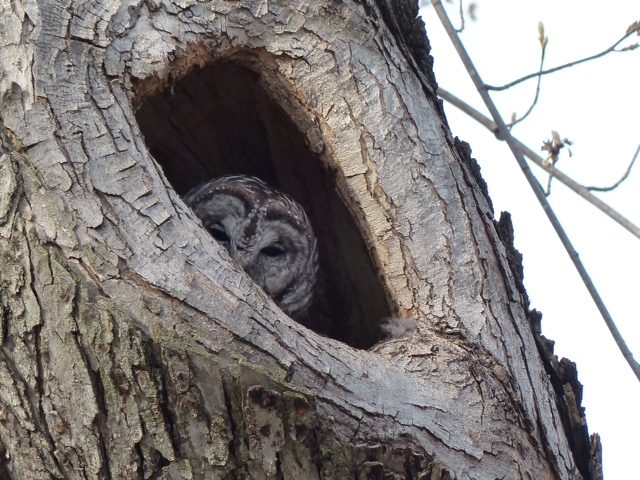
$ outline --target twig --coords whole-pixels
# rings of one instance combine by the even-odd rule
[[[459,0],[459,15],[461,23],[459,28],[458,28],[454,30],[458,33],[462,33],[460,32],[464,31],[465,25],[465,20],[463,8],[463,0]]]
[[[562,226],[549,204],[540,185],[531,171],[522,153],[507,127],[484,85],[475,67],[458,36],[454,31],[452,25],[440,0],[432,0],[432,4],[469,74],[497,126],[499,134],[505,139],[521,169],[549,220],[566,250],[581,278],[603,318],[619,349],[640,382],[640,364],[634,358],[611,316]]]
[[[612,185],[608,187],[602,187],[590,186],[584,187],[591,191],[595,191],[606,192],[611,191],[618,187],[620,184],[626,180],[640,152],[640,145],[638,145],[634,155],[626,171],[622,177],[616,182]]]
[[[562,138],[557,131],[552,130],[550,139],[544,141],[541,150],[546,151],[548,154],[547,158],[544,163],[545,166],[550,168],[546,192],[545,191],[545,196],[550,196],[551,190],[551,185],[553,178],[553,171],[555,166],[559,160],[560,153],[566,148],[570,157],[573,155],[569,147],[573,143],[567,138]]]
[[[547,187],[545,193],[545,197],[549,197],[551,193],[551,186],[552,180],[554,177],[553,170],[555,170],[555,167],[553,163],[550,168],[552,169],[550,170],[547,182]]]
[[[533,110],[536,105],[539,98],[542,76],[542,74],[538,74],[537,81],[534,99],[527,111],[519,118],[511,122],[508,126],[511,129],[516,125],[528,117]],[[540,60],[539,73],[543,71],[544,62],[546,54],[546,49],[548,42],[548,38],[544,34],[544,28],[541,21],[538,28],[540,34],[539,39],[541,46],[541,56]]]
[[[586,188],[561,171],[554,167],[546,167],[543,158],[530,148],[514,138],[513,140],[521,151],[539,167],[547,172],[584,199],[604,213],[636,237],[640,239],[640,228],[600,199],[594,195]],[[438,95],[446,101],[453,105],[475,120],[497,136],[501,140],[505,140],[499,135],[497,125],[490,119],[446,90],[439,88]],[[634,159],[637,157],[640,150],[639,146]]]
[[[594,55],[551,68],[546,70],[540,71],[526,75],[513,81],[501,86],[494,86],[485,84],[483,88],[487,90],[500,91],[505,90],[534,77],[537,77],[548,74],[583,63],[596,59],[615,51],[616,47],[632,34],[635,30],[629,29],[623,36],[610,47]]]

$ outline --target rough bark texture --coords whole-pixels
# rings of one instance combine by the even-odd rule
[[[419,479],[580,478],[553,388],[538,351],[523,298],[472,163],[450,136],[435,97],[422,25],[415,20],[416,2],[312,0],[168,1],[4,2],[0,5],[0,113],[2,117],[0,175],[0,477],[9,479],[234,478],[412,478]],[[303,202],[320,226],[328,308],[316,306],[321,336],[286,317],[207,234],[177,195],[195,182],[233,167],[250,173],[257,169]],[[246,110],[257,119],[225,131],[213,144],[198,138],[163,143],[151,139],[154,127],[179,137],[180,122],[162,123],[145,114],[156,99],[189,92],[188,81],[211,67],[215,80],[226,67],[255,95]],[[388,314],[417,323],[414,334],[361,349],[379,339],[379,319],[367,309],[367,296]],[[265,154],[260,162],[223,163],[246,147]],[[181,100],[174,108],[187,122],[189,110]],[[215,104],[206,91],[191,104]],[[138,123],[151,125],[146,145]],[[241,105],[242,94],[223,90]],[[282,158],[293,151],[299,163]]]

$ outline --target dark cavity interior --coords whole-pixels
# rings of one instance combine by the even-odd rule
[[[299,322],[315,331],[358,348],[367,348],[383,338],[379,323],[390,315],[385,293],[380,283],[364,242],[349,212],[337,194],[332,173],[320,159],[322,152],[313,153],[308,146],[309,132],[301,131],[290,117],[268,93],[273,90],[259,73],[236,62],[222,61],[192,72],[159,93],[142,98],[136,116],[150,152],[161,165],[167,177],[179,194],[183,195],[193,187],[211,178],[227,174],[244,174],[256,176],[287,193],[302,204],[311,220],[319,242],[320,271],[313,304],[307,317]],[[287,98],[291,110],[292,100]]]

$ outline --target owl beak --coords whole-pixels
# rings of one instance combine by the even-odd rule
[[[244,269],[246,269],[246,266],[249,265],[250,262],[248,258],[244,257],[239,257],[237,261],[240,266]]]
[[[249,265],[250,265],[253,259],[251,253],[244,248],[240,247],[236,247],[234,258],[239,265],[244,269]]]

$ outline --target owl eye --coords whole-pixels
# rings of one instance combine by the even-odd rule
[[[214,239],[220,242],[227,242],[231,240],[225,229],[221,224],[217,223],[213,225],[208,227],[207,228],[210,233]]]
[[[261,250],[261,253],[269,257],[279,257],[285,254],[286,253],[286,249],[281,246],[277,244],[273,244],[266,247]]]

